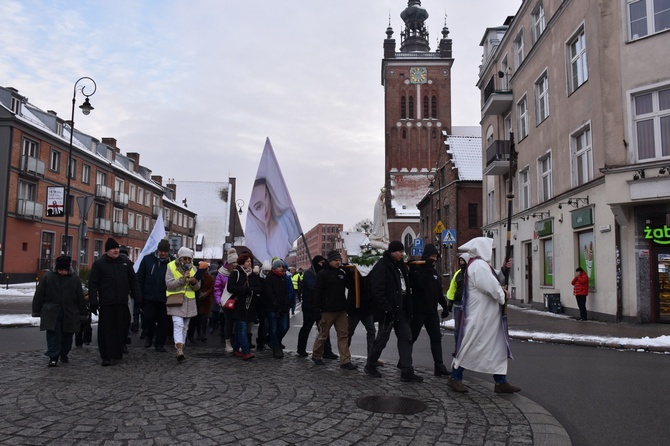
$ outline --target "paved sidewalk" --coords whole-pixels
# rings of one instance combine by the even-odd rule
[[[327,366],[316,366],[309,360],[290,353],[280,360],[274,359],[270,352],[261,352],[251,362],[223,355],[221,347],[192,347],[186,349],[187,361],[177,364],[173,352],[161,353],[133,344],[126,358],[110,367],[101,367],[97,349],[93,345],[73,350],[69,363],[48,369],[40,352],[7,353],[0,366],[0,444],[119,445],[151,445],[174,444],[308,445],[321,444],[337,445],[482,444],[571,445],[569,437],[561,425],[546,410],[519,394],[501,395],[494,393],[492,384],[467,379],[468,393],[458,394],[447,389],[446,380],[418,370],[425,380],[419,384],[401,382],[396,368],[382,367],[383,379],[370,378],[362,372],[363,358],[352,359],[360,368],[354,372],[341,370],[337,361],[327,361]],[[410,398],[426,404],[426,410],[412,415],[373,412],[357,407],[356,399],[372,395]]]

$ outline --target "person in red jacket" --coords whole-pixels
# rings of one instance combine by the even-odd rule
[[[589,284],[589,279],[587,275],[584,270],[580,266],[576,270],[576,274],[571,283],[573,286],[573,293],[576,297],[576,298],[580,313],[579,320],[587,321],[586,298],[588,294]]]

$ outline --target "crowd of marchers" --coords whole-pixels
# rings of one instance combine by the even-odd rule
[[[502,284],[511,260],[498,272],[490,265],[493,240],[480,236],[460,247],[459,267],[445,293],[435,266],[440,254],[435,245],[427,244],[420,260],[405,261],[405,248],[400,241],[392,241],[368,274],[363,276],[354,265],[343,264],[341,254],[336,250],[313,257],[311,269],[297,271],[278,258],[259,262],[250,252],[231,249],[214,265],[194,259],[194,251],[182,246],[175,257],[171,256],[169,242],[161,239],[155,253],[143,257],[137,269],[122,247],[111,237],[105,242],[105,254],[92,264],[86,295],[78,276],[71,268],[71,258],[64,256],[58,257],[53,271],[47,272],[38,284],[33,301],[33,316],[40,317],[40,329],[46,331],[48,367],[56,367],[59,361],[68,364],[74,336],[76,347],[91,343],[91,314],[98,315],[97,340],[102,366],[111,366],[124,358],[133,332],[139,332],[145,348],[154,348],[157,353],[167,353],[166,344],[171,342],[177,362],[186,360],[186,346],[207,342],[209,334],[220,336],[225,353],[247,362],[255,357],[253,352],[270,348],[273,358],[284,359],[284,339],[289,329],[289,321],[299,301],[303,315],[303,324],[297,335],[297,356],[309,358],[307,342],[315,324],[318,331],[312,347],[311,359],[316,366],[324,365],[324,359],[339,359],[341,370],[356,371],[349,349],[359,323],[365,327],[367,356],[363,370],[370,377],[381,378],[381,355],[394,331],[399,359],[396,365],[402,381],[422,382],[423,378],[415,372],[412,358],[414,345],[424,327],[429,338],[435,376],[447,377],[446,386],[457,392],[468,392],[463,380],[464,369],[493,374],[497,393],[512,393],[521,390],[507,381],[507,360],[511,358],[504,311],[509,294]],[[452,310],[455,318],[455,345],[450,372],[444,361],[440,323]],[[330,341],[331,327],[335,330],[338,355],[334,353]]]

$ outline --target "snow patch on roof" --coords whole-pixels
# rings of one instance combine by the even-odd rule
[[[395,210],[396,216],[403,217],[419,217],[420,215],[417,205],[425,195],[429,187],[429,180],[425,173],[392,173],[390,177],[391,181],[391,185],[390,189],[391,195],[391,207]]]
[[[447,141],[449,148],[447,151],[451,156],[455,168],[458,169],[459,180],[464,181],[482,181],[482,140],[481,136],[474,137],[472,136],[448,136]]]

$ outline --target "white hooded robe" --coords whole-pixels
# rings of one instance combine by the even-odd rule
[[[505,330],[502,320],[502,309],[501,305],[505,303],[505,293],[498,278],[494,273],[489,264],[492,253],[492,239],[485,237],[478,237],[461,246],[458,250],[467,251],[471,258],[480,257],[471,261],[467,269],[467,299],[464,310],[464,318],[460,327],[460,346],[452,364],[453,368],[463,367],[465,369],[485,373],[507,375],[507,369],[508,349]]]

